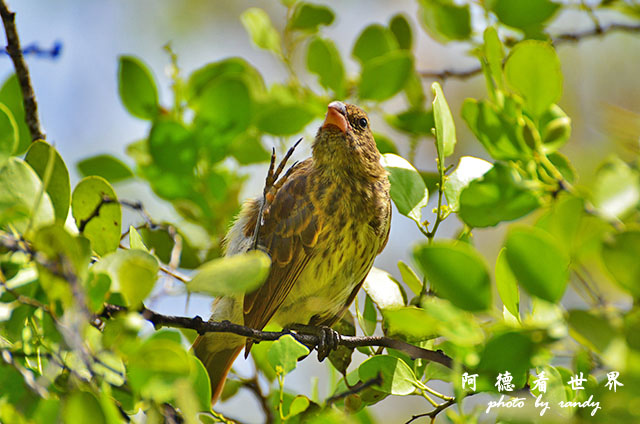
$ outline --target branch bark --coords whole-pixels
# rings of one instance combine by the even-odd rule
[[[15,23],[15,13],[9,10],[4,0],[0,0],[0,14],[4,25],[7,42],[6,50],[13,62],[19,84],[21,89],[25,114],[25,120],[30,132],[32,141],[41,140],[45,140],[45,134],[42,132],[39,120],[37,108],[37,104],[32,86],[28,68],[23,56]]]
[[[316,348],[321,340],[317,335],[295,333],[284,330],[279,332],[261,331],[227,321],[216,322],[212,321],[206,322],[200,317],[188,317],[163,315],[146,308],[142,308],[139,313],[157,328],[162,327],[182,328],[193,329],[202,335],[208,332],[227,332],[250,338],[257,342],[264,341],[274,341],[285,335],[291,335],[298,341],[311,349]],[[376,346],[396,349],[404,352],[414,359],[423,359],[439,363],[449,368],[453,367],[453,360],[441,351],[435,351],[421,348],[402,341],[380,336],[348,336],[339,334],[338,344],[350,348],[369,346]],[[106,304],[102,316],[107,318],[119,312],[126,311],[126,308],[114,305]]]

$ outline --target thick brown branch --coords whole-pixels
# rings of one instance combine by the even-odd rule
[[[552,38],[552,41],[555,46],[568,43],[574,43],[586,39],[600,36],[604,36],[610,33],[617,32],[636,33],[640,33],[640,25],[623,24],[619,23],[615,23],[607,26],[596,26],[591,29],[579,32],[569,32],[559,34]],[[472,77],[481,73],[482,68],[479,66],[464,70],[446,69],[439,71],[418,71],[419,75],[424,78],[437,79],[443,80],[451,78],[462,79],[466,79]]]
[[[298,341],[311,349],[316,348],[321,339],[315,335],[294,333],[289,331],[272,332],[268,331],[261,331],[227,321],[215,322],[205,322],[198,316],[193,318],[187,317],[162,315],[148,309],[144,308],[139,313],[156,327],[168,327],[193,329],[201,335],[208,332],[227,332],[250,338],[256,341],[274,341],[287,334],[291,335]],[[421,348],[399,340],[377,336],[368,337],[339,335],[338,345],[354,348],[365,346],[377,346],[391,348],[405,352],[413,359],[424,359],[442,364],[447,367],[452,368],[453,360],[440,350],[436,351]],[[114,305],[106,305],[102,316],[109,317],[115,313],[126,310],[126,308]]]
[[[25,121],[30,131],[32,142],[40,139],[45,140],[45,135],[41,129],[37,109],[37,104],[27,65],[24,59],[15,23],[15,13],[9,10],[4,0],[0,0],[0,14],[4,25],[7,42],[6,50],[13,62],[17,77],[22,93],[25,116]]]

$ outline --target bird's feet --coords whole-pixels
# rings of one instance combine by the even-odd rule
[[[339,346],[340,335],[338,332],[327,326],[319,326],[300,324],[292,324],[286,328],[300,334],[314,335],[314,336],[318,337],[318,343],[316,347],[319,362],[321,362],[334,350]]]

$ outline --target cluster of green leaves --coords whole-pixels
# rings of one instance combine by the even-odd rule
[[[10,77],[0,89],[0,363],[0,397],[0,422],[121,422],[123,418],[144,414],[148,422],[160,421],[172,404],[189,424],[224,419],[211,411],[208,375],[199,360],[188,352],[194,333],[164,330],[148,333],[137,310],[154,290],[159,275],[179,252],[178,267],[197,270],[187,289],[216,296],[250,292],[264,281],[271,261],[261,251],[220,259],[220,241],[238,206],[238,195],[243,183],[242,166],[270,159],[263,143],[300,133],[338,97],[379,112],[384,101],[404,96],[404,110],[384,116],[390,126],[406,135],[410,150],[406,160],[387,136],[375,134],[391,184],[391,196],[399,213],[413,221],[426,240],[412,248],[413,265],[398,262],[401,282],[375,267],[365,282],[364,306],[356,305],[355,319],[349,312],[336,327],[342,334],[382,333],[427,349],[440,349],[454,360],[452,369],[393,350],[338,348],[328,359],[343,376],[331,389],[335,399],[298,395],[285,387],[285,377],[309,351],[290,336],[252,346],[251,357],[270,389],[263,395],[277,422],[373,422],[367,407],[391,396],[421,396],[434,405],[452,400],[429,386],[434,379],[451,382],[451,392],[462,407],[461,371],[478,374],[477,391],[493,392],[496,375],[509,371],[517,388],[526,388],[534,370],[550,377],[547,401],[582,400],[592,394],[602,401],[603,414],[591,418],[634,422],[629,406],[639,391],[640,313],[635,305],[617,310],[602,293],[615,284],[621,297],[637,305],[640,294],[640,209],[640,157],[628,162],[613,156],[602,164],[591,187],[582,187],[568,158],[558,151],[570,138],[571,120],[557,104],[562,95],[562,71],[545,29],[563,6],[549,0],[496,0],[483,3],[492,25],[477,34],[470,5],[444,1],[420,1],[419,20],[429,35],[442,42],[470,42],[487,82],[487,99],[466,99],[459,114],[492,161],[464,155],[453,169],[448,162],[456,149],[456,120],[438,83],[427,94],[415,65],[413,28],[406,17],[397,13],[387,23],[367,25],[352,44],[351,57],[361,66],[357,76],[347,75],[339,47],[321,32],[337,18],[329,7],[296,0],[282,0],[288,20],[279,31],[264,10],[250,7],[240,18],[255,46],[270,52],[289,72],[286,82],[266,85],[259,71],[242,58],[229,58],[202,66],[184,79],[172,55],[173,103],[162,107],[152,73],[137,57],[121,56],[118,71],[120,98],[131,115],[149,122],[149,135],[126,149],[136,165],[133,171],[120,159],[102,153],[76,165],[84,177],[72,190],[66,164],[55,149],[44,141],[30,142],[16,77]],[[143,179],[187,221],[200,228],[210,242],[198,245],[173,224],[122,228],[122,208],[113,185],[134,178]],[[509,225],[494,267],[474,245],[474,230]],[[414,160],[415,147],[426,140],[436,142],[436,173]],[[435,239],[439,224],[455,214],[464,226],[456,239]],[[603,387],[603,371],[619,370],[625,387],[614,394]],[[583,308],[565,310],[560,302],[568,289],[585,298]],[[590,375],[584,393],[564,388],[575,371]],[[294,64],[297,55],[304,55],[306,69],[315,79],[312,86],[304,85]],[[96,320],[107,302],[132,311]],[[233,397],[246,382],[229,378],[221,399]],[[458,413],[446,411],[453,422],[468,422],[478,417],[460,407]],[[433,218],[422,214],[430,199],[438,199]],[[571,365],[558,359],[559,352],[571,355]],[[527,217],[525,224],[504,224]],[[601,6],[622,7],[615,0]]]

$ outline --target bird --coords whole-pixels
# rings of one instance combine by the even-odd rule
[[[327,329],[342,317],[356,296],[371,268],[375,258],[384,248],[389,237],[391,214],[388,173],[380,163],[381,155],[377,148],[367,114],[357,106],[333,100],[328,106],[326,116],[312,143],[312,156],[293,165],[266,195],[246,201],[225,239],[226,257],[257,247],[271,257],[271,267],[265,282],[251,293],[219,297],[213,301],[210,321],[228,321],[261,330],[271,321],[285,328],[291,328],[295,325]],[[212,405],[220,396],[229,370],[243,348],[247,358],[253,341],[235,334],[209,332],[197,337],[193,345],[193,351],[207,369],[211,383]],[[318,357],[321,361],[328,353],[318,348]]]

